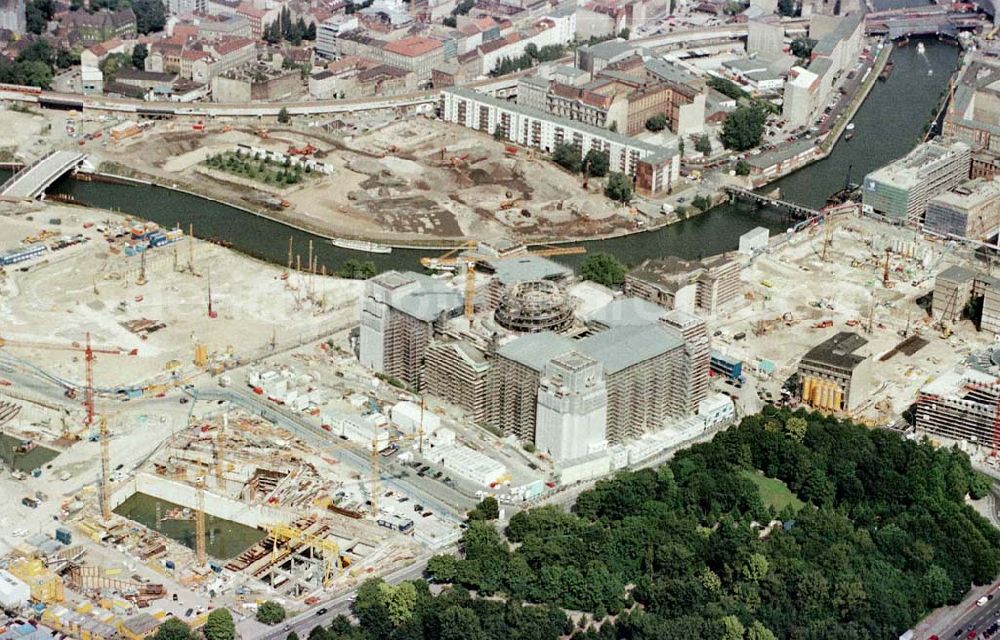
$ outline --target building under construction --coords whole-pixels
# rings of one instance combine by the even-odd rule
[[[645,261],[626,275],[624,289],[627,295],[638,297],[668,309],[677,309],[711,315],[741,299],[740,264],[722,255],[699,261],[687,261],[674,257]]]
[[[958,372],[951,372],[940,377],[923,387],[917,403],[916,424],[918,431],[993,446],[997,445],[997,408],[1000,397],[1000,380],[993,376],[971,369],[966,369]]]
[[[981,300],[982,307],[979,324],[981,330],[1000,334],[1000,281],[986,274],[958,266],[950,266],[936,276],[932,304],[932,316],[943,323],[953,323],[962,319],[969,309],[975,308]]]
[[[362,301],[359,342],[359,358],[364,365],[374,371],[396,378],[415,388],[420,388],[424,357],[436,331],[447,318],[460,314],[464,306],[464,298],[458,291],[430,277],[410,272],[389,271],[367,281]]]
[[[434,342],[427,350],[425,358],[425,367],[422,377],[422,389],[429,394],[439,397],[466,410],[476,422],[485,422],[487,415],[486,394],[487,380],[491,365],[483,351],[468,341],[443,338]]]
[[[528,443],[555,443],[554,457],[628,441],[661,429],[667,420],[693,415],[708,392],[710,360],[709,336],[704,320],[681,310],[670,311],[639,298],[619,298],[579,318],[564,288],[569,270],[540,256],[514,256],[476,259],[475,269],[488,278],[486,304],[468,304],[475,293],[468,271],[462,271],[461,257],[455,259],[456,277],[452,287],[438,279],[407,273],[389,272],[368,281],[361,314],[360,359],[369,368],[395,377],[469,411],[473,418]],[[600,371],[600,381],[582,382],[577,370]],[[718,301],[720,289],[708,287],[704,299]],[[563,445],[575,437],[587,440],[579,447]],[[566,416],[557,416],[558,407],[575,407]],[[562,381],[572,381],[575,389],[562,388]],[[543,435],[538,434],[540,420],[544,424]]]

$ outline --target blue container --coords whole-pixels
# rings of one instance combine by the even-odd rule
[[[56,540],[66,545],[70,545],[72,540],[72,534],[70,530],[66,528],[62,527],[57,527],[55,534]]]
[[[222,566],[213,562],[209,562],[210,569],[214,572],[217,573],[221,573],[222,569]]]
[[[174,561],[170,560],[165,560],[164,563],[165,567],[170,570],[174,570],[175,569],[175,565]]]

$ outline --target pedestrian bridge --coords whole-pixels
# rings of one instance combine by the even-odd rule
[[[0,197],[15,199],[33,199],[41,196],[48,187],[60,177],[82,165],[86,159],[86,154],[70,151],[53,151],[20,170],[0,186]]]

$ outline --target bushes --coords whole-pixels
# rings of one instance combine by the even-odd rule
[[[264,624],[272,625],[280,623],[284,621],[286,616],[286,612],[283,606],[276,602],[272,601],[267,601],[259,605],[256,614],[256,620]]]

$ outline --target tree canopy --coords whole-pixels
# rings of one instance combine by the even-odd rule
[[[790,48],[791,54],[798,58],[809,58],[813,49],[817,42],[815,40],[804,37],[799,37],[792,41]]]
[[[815,414],[769,408],[705,443],[688,448],[659,469],[623,473],[580,495],[571,515],[554,506],[517,513],[502,534],[488,523],[472,521],[462,540],[462,559],[439,555],[427,567],[431,579],[505,597],[593,613],[597,617],[617,613],[614,638],[896,638],[934,606],[959,602],[970,584],[989,584],[1000,571],[1000,534],[963,501],[983,483],[965,454]],[[788,488],[805,506],[776,508],[762,498],[755,475]],[[642,608],[629,609],[630,596]]]
[[[265,601],[259,605],[256,614],[256,618],[259,622],[270,625],[277,624],[285,620],[286,615],[286,611],[282,605],[273,601]]]
[[[195,640],[195,636],[188,625],[175,617],[171,617],[166,620],[158,627],[156,631],[151,637],[152,640]]]
[[[607,175],[610,167],[610,158],[607,152],[591,149],[586,155],[583,160],[583,164],[586,168],[587,174],[594,177],[603,177]]]
[[[582,278],[613,288],[620,287],[624,282],[627,269],[615,256],[605,253],[589,254],[581,266],[580,272]]]
[[[723,124],[721,139],[726,148],[738,151],[743,151],[756,147],[760,142],[763,135],[766,118],[766,113],[758,104],[740,106],[727,116]]]
[[[632,182],[630,178],[623,173],[617,172],[611,172],[608,177],[608,181],[605,190],[605,195],[611,199],[623,203],[627,203],[631,201],[632,197]]]
[[[206,640],[234,640],[236,635],[235,624],[231,613],[227,608],[223,607],[214,610],[209,613],[203,631]]]
[[[163,30],[166,22],[165,5],[161,0],[132,0],[132,8],[136,16],[137,29],[140,34],[147,34]]]
[[[667,127],[668,123],[666,115],[661,113],[648,118],[645,124],[646,129],[652,132],[658,132],[663,130]]]
[[[552,160],[564,168],[574,173],[578,173],[582,167],[582,155],[580,149],[573,145],[568,143],[555,144],[552,155]]]

